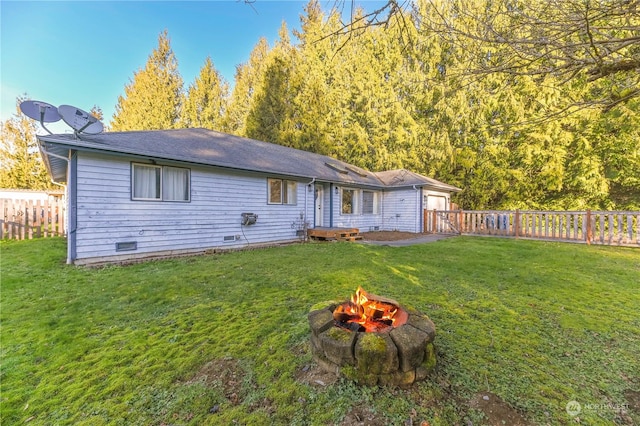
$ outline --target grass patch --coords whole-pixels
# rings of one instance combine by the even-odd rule
[[[408,419],[428,421],[431,425],[482,424],[482,413],[469,406],[477,392],[491,392],[533,424],[569,424],[575,420],[564,410],[568,401],[579,401],[584,408],[578,417],[587,424],[640,424],[640,409],[625,399],[625,395],[636,395],[640,387],[638,352],[640,345],[640,250],[490,238],[462,237],[422,245],[399,248],[343,243],[316,243],[95,269],[65,266],[65,240],[53,239],[1,243],[1,424],[122,424],[338,424],[356,407],[364,407],[383,424],[404,424]],[[436,325],[437,366],[433,376],[407,390],[363,387],[343,380],[319,387],[295,379],[311,362],[307,317],[310,307],[321,301],[347,299],[358,285],[428,314]]]

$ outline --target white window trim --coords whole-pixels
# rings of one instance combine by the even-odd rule
[[[380,193],[379,191],[363,189],[362,191],[361,189],[362,204],[361,202],[362,210],[362,215],[379,215],[380,213]],[[373,211],[369,213],[369,212],[365,213],[364,210],[364,194],[365,192],[369,192],[373,194],[373,205],[372,207]]]
[[[135,163],[131,163],[131,200],[136,201],[162,201],[162,168],[163,167],[151,164]],[[159,197],[148,198],[140,197],[135,197],[135,182],[136,184],[135,175],[135,171],[136,167],[141,167],[160,170],[161,175],[160,180]]]
[[[187,203],[191,202],[191,170],[183,167],[166,166],[144,163],[131,163],[131,201],[143,201]],[[160,169],[160,179],[159,198],[149,198],[135,197],[135,181],[134,177],[135,175],[134,170],[136,166],[141,166],[149,168]],[[163,185],[164,181],[164,168],[169,168],[185,170],[187,171],[187,200],[167,200],[163,199],[164,191]]]
[[[381,199],[381,195],[380,191],[347,187],[340,187],[340,215],[347,216],[354,216],[358,215],[363,216],[374,216],[380,214]],[[343,201],[344,191],[353,191],[353,195],[352,200],[353,204],[353,213],[345,213],[343,209]],[[364,192],[369,192],[373,193],[373,213],[363,213],[364,203]]]
[[[267,205],[278,205],[293,206],[297,205],[297,200],[298,182],[293,180],[289,180],[276,178],[267,178]],[[271,201],[271,182],[279,180],[281,187],[280,202],[275,202]],[[285,193],[287,194],[287,203],[284,199]],[[290,199],[293,198],[293,202],[289,202]]]
[[[359,189],[355,188],[346,187],[342,187],[340,193],[340,214],[346,216],[352,216],[360,214],[359,212],[361,205],[360,195],[361,191]],[[344,213],[344,191],[353,191],[352,202],[352,213]]]

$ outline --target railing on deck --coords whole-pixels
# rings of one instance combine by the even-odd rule
[[[65,219],[65,205],[63,200],[59,199],[55,199],[42,201],[24,200],[0,199],[0,239],[16,239],[20,240],[44,237],[65,236],[64,217]]]
[[[509,237],[597,244],[640,247],[640,211],[527,211],[523,210],[507,211],[486,210],[482,211],[448,210],[424,210],[424,229],[426,233],[477,235],[489,235]]]

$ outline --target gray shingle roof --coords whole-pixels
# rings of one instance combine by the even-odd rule
[[[375,173],[377,177],[381,180],[386,187],[426,186],[454,192],[460,191],[460,188],[456,187],[422,175],[403,169],[397,169],[399,170],[394,170],[378,172]]]
[[[457,188],[411,172],[401,171],[374,173],[330,157],[278,145],[204,129],[178,129],[172,130],[115,132],[107,132],[95,135],[82,135],[78,138],[71,134],[39,136],[46,152],[64,156],[66,149],[90,150],[176,161],[241,170],[253,171],[332,182],[376,187],[395,186],[427,185],[449,190],[457,190]],[[66,174],[65,165],[53,155],[46,159],[54,179],[60,180]],[[393,176],[409,175],[413,178],[404,184]]]

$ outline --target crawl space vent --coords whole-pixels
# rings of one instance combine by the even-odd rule
[[[130,251],[137,250],[137,242],[133,241],[131,242],[117,242],[116,245],[116,251]]]

